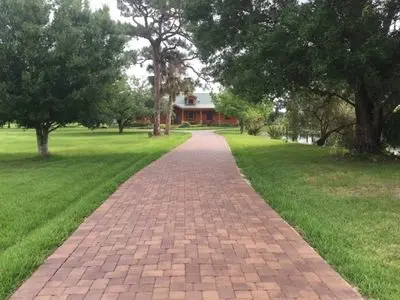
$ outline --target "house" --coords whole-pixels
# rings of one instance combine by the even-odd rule
[[[181,124],[184,122],[188,122],[192,124],[219,125],[237,125],[238,121],[235,117],[227,117],[222,114],[215,111],[215,106],[212,101],[211,95],[208,93],[196,93],[189,96],[178,96],[174,105],[174,116],[173,123],[177,124]]]

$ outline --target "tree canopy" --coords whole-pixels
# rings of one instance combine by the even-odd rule
[[[234,92],[256,100],[262,99],[266,95],[277,97],[285,96],[289,92],[306,90],[322,96],[334,96],[339,100],[354,106],[356,117],[356,150],[360,152],[376,152],[380,150],[382,129],[385,121],[400,103],[400,34],[398,21],[400,13],[400,4],[398,0],[379,1],[361,0],[351,1],[313,0],[301,3],[293,0],[258,1],[212,0],[190,1],[186,14],[189,29],[193,34],[195,41],[204,61],[208,63],[217,79],[226,86],[231,86]]]
[[[323,146],[333,133],[340,133],[355,125],[354,112],[352,106],[342,101],[338,101],[334,96],[322,96],[312,93],[303,91],[290,96],[286,106],[287,111],[286,115],[288,120],[289,132],[291,135],[293,140],[297,140],[298,136],[302,134],[302,135],[306,136],[310,134],[316,134],[320,138],[316,141],[316,145]]]
[[[101,100],[105,85],[115,80],[120,74],[124,61],[123,49],[126,41],[121,27],[110,19],[107,7],[92,13],[87,1],[79,0],[52,1],[38,0],[26,1],[22,0],[2,0],[0,4],[0,63],[0,85],[2,93],[0,100],[0,110],[7,120],[14,121],[24,128],[35,128],[37,136],[39,154],[48,155],[48,137],[49,133],[66,124],[77,121]]]
[[[151,59],[154,73],[153,87],[154,91],[155,114],[154,119],[154,127],[153,131],[154,135],[160,135],[160,117],[163,93],[162,92],[162,73],[167,63],[168,59],[173,55],[176,59],[182,54],[187,54],[179,60],[182,66],[185,60],[190,59],[191,54],[190,43],[191,38],[189,33],[185,29],[183,25],[184,1],[180,0],[118,0],[118,6],[123,16],[130,18],[132,24],[127,24],[128,34],[132,37],[145,39],[149,42],[149,46],[142,49],[141,53],[144,61]]]
[[[212,94],[212,102],[214,103],[216,111],[223,114],[228,117],[236,117],[239,123],[241,134],[246,129],[249,134],[256,135],[260,132],[265,122],[272,111],[272,103],[264,101],[256,104],[255,103],[251,103],[247,100],[235,94],[231,90],[227,89],[219,93]]]
[[[125,77],[111,84],[106,88],[105,99],[101,104],[99,113],[100,115],[100,119],[104,119],[108,123],[113,123],[114,121],[118,124],[119,133],[123,133],[124,128],[130,123],[134,122],[138,118],[146,116],[147,112],[146,103],[151,95],[146,87],[139,84],[137,80],[129,80]]]
[[[212,94],[212,102],[214,103],[216,111],[228,117],[235,117],[238,119],[241,133],[243,133],[244,129],[244,116],[245,112],[250,105],[248,101],[236,95],[229,90],[225,90],[220,93],[216,94]]]

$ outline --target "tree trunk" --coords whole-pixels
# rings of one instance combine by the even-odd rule
[[[6,122],[9,124],[7,125],[9,130],[11,127],[11,122]]]
[[[170,95],[169,97],[168,106],[168,110],[166,118],[166,123],[165,134],[168,135],[169,135],[171,127],[171,122],[172,116],[173,106],[175,95]]]
[[[321,146],[321,147],[325,145],[327,138],[328,140],[329,135],[323,135],[325,136],[321,136],[316,142],[316,145]]]
[[[320,123],[320,131],[319,138],[315,143],[316,145],[321,146],[321,147],[325,145],[326,142],[329,137],[334,131],[328,131],[328,129],[324,124]]]
[[[241,118],[239,118],[240,133],[243,134],[244,130],[244,120]]]
[[[381,151],[381,138],[383,118],[383,113],[381,108],[377,108],[373,100],[368,98],[364,90],[360,88],[360,91],[356,94],[355,113],[356,111],[355,150],[359,153],[377,153]]]
[[[319,146],[324,146],[327,140],[333,133],[338,132],[346,128],[354,125],[354,123],[349,123],[351,124],[344,124],[332,130],[329,130],[329,131],[325,128],[323,128],[321,127],[320,137],[316,142],[315,144]]]
[[[153,60],[155,77],[154,78],[154,98],[155,106],[153,132],[154,136],[161,136],[160,127],[161,102],[162,99],[161,90],[161,56],[160,51],[161,53],[160,46],[158,45],[154,45],[153,50]]]
[[[41,125],[40,126],[36,128],[36,132],[37,142],[38,152],[40,156],[44,157],[49,155],[48,148],[48,143],[49,129]]]
[[[124,122],[121,120],[117,120],[119,132],[119,134],[122,134],[124,129]]]

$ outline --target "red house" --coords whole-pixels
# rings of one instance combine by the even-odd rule
[[[220,125],[237,125],[238,121],[235,117],[227,117],[222,114],[215,111],[215,107],[212,101],[211,95],[208,93],[196,93],[190,96],[178,96],[174,105],[174,116],[173,123],[177,124],[181,124],[184,122],[188,122],[192,124]]]

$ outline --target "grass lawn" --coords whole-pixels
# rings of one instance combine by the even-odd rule
[[[296,228],[315,249],[346,279],[357,286],[363,294],[374,299],[400,299],[400,162],[381,163],[341,160],[331,155],[330,150],[307,145],[295,144],[286,144],[281,141],[272,141],[262,137],[254,137],[229,133],[223,133],[227,139],[239,166],[251,182],[253,186],[280,215]]]
[[[122,135],[117,134],[116,129],[90,131],[82,128],[59,129],[50,135],[49,150],[53,154],[50,158],[42,159],[37,157],[34,131],[23,131],[19,129],[0,129],[0,299],[4,299],[59,245],[67,238],[69,234],[123,182],[137,171],[186,140],[189,134],[175,134],[169,137],[149,138],[146,132],[128,131]]]

